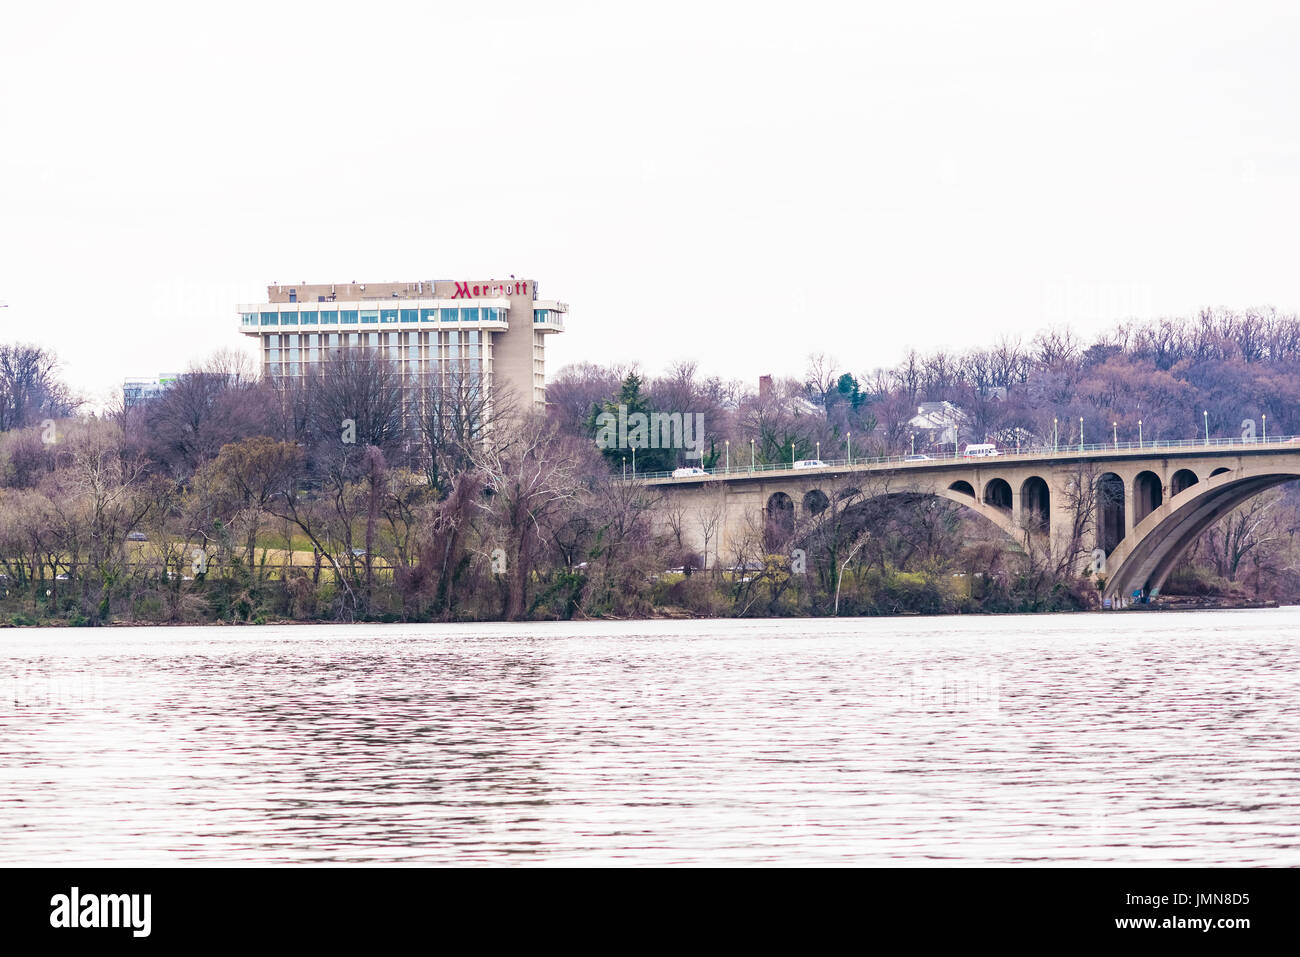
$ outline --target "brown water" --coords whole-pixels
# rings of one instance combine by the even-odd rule
[[[331,862],[402,863],[909,864],[1300,864],[1300,609],[1011,617],[430,626],[49,630],[0,631],[0,863],[37,865]]]

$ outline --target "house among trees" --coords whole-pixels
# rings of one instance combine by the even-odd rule
[[[908,427],[917,438],[917,446],[950,445],[957,441],[961,429],[970,417],[959,407],[948,400],[934,402],[921,402],[917,408],[917,414],[908,420]]]

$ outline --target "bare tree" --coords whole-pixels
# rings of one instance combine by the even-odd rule
[[[32,425],[46,418],[62,418],[73,414],[81,404],[56,376],[58,361],[54,354],[38,346],[29,344],[0,345],[0,432]]]
[[[522,618],[527,610],[528,586],[540,553],[548,540],[547,526],[576,499],[578,482],[575,464],[575,451],[557,429],[536,415],[528,415],[495,430],[491,440],[476,451],[473,457],[475,465],[484,475],[491,495],[482,505],[493,514],[504,540],[507,560],[505,618],[515,620]]]

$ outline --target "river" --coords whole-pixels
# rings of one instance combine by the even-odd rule
[[[1300,865],[1300,609],[878,619],[0,630],[0,864],[49,866],[277,863],[871,865],[985,864]]]

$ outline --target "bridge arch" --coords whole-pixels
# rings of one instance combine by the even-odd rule
[[[983,491],[983,501],[985,505],[1004,510],[1009,513],[1012,508],[1013,500],[1011,486],[1004,478],[994,478],[985,483]]]
[[[1170,496],[1172,497],[1177,495],[1199,482],[1199,478],[1193,470],[1187,468],[1183,468],[1176,471],[1170,479],[1169,488]]]
[[[957,493],[968,496],[973,500],[975,496],[975,492],[972,484],[963,480],[958,480],[950,485],[948,490]]]
[[[794,533],[795,521],[794,502],[786,492],[778,491],[769,496],[765,508],[764,540],[767,548],[774,549],[783,546]]]
[[[1022,524],[1032,531],[1050,534],[1051,496],[1048,482],[1040,476],[1035,475],[1023,480],[1020,492]]]
[[[805,514],[815,516],[825,511],[830,506],[830,499],[821,489],[812,489],[804,494],[802,503]]]
[[[1154,510],[1134,529],[1133,534],[1108,556],[1104,574],[1107,580],[1102,597],[1124,599],[1139,589],[1151,594],[1162,586],[1186,548],[1211,525],[1255,495],[1272,488],[1300,478],[1300,471],[1273,470],[1263,467],[1257,474],[1247,475],[1234,474],[1229,469],[1219,469],[1206,480],[1188,488]]]
[[[1163,500],[1163,490],[1160,476],[1149,470],[1144,470],[1136,475],[1133,481],[1134,514],[1133,519],[1135,524],[1139,523],[1149,514],[1161,505]]]
[[[1108,556],[1124,540],[1126,527],[1124,482],[1115,472],[1106,472],[1097,478],[1096,489],[1095,521],[1097,544]]]
[[[1214,470],[1209,474],[1211,478],[1222,474],[1229,473],[1231,470],[1225,467],[1221,467]]]

